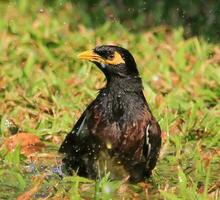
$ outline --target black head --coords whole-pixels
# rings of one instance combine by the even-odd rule
[[[138,75],[138,70],[137,70],[135,61],[133,57],[129,51],[121,47],[110,45],[101,45],[103,46],[99,46],[92,50],[83,52],[84,53],[79,54],[79,58],[82,59],[88,60],[93,62],[103,71],[107,78],[114,77],[112,76],[129,77],[137,77]]]

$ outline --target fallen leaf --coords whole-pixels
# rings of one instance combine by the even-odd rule
[[[5,148],[9,151],[11,151],[18,145],[22,146],[21,147],[21,153],[27,156],[35,152],[37,152],[41,150],[44,146],[44,144],[36,135],[28,133],[25,133],[21,132],[6,139],[2,146],[7,147]]]

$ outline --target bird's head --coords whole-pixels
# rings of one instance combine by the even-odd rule
[[[104,45],[100,46],[97,46],[95,49],[86,51],[78,55],[80,59],[92,61],[94,63],[101,69],[106,76],[107,79],[115,76],[124,77],[137,77],[138,75],[138,70],[137,70],[135,61],[133,57],[129,51],[121,47],[110,45]]]

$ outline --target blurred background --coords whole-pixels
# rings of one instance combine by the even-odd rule
[[[220,2],[217,0],[211,0],[207,1],[203,0],[191,0],[187,1],[177,0],[169,1],[171,0],[159,0],[155,1],[149,0],[141,0],[137,1],[127,0],[92,0],[88,1],[84,0],[80,1],[72,1],[71,2],[82,12],[87,13],[87,17],[79,19],[81,22],[90,27],[98,26],[108,20],[113,21],[118,21],[127,27],[132,31],[137,31],[146,30],[152,27],[162,25],[166,25],[174,27],[184,26],[184,35],[186,38],[197,35],[202,35],[208,40],[212,40],[212,41],[220,39]],[[59,2],[58,5],[59,8]]]
[[[74,0],[70,1],[64,0],[0,0],[0,182],[0,199],[63,199],[67,200],[92,199],[138,199],[195,200],[220,199],[220,131],[220,0],[135,0]],[[158,120],[162,130],[163,143],[159,160],[151,178],[146,183],[132,185],[122,181],[110,181],[107,175],[100,180],[94,181],[76,175],[60,179],[60,167],[61,156],[56,153],[61,143],[88,104],[97,96],[99,89],[105,85],[105,77],[92,63],[79,61],[76,55],[82,51],[93,48],[102,44],[115,44],[129,49],[136,61],[143,83],[145,96],[154,115]]]
[[[204,37],[209,41],[215,41],[220,39],[220,2],[217,0],[188,0],[190,1],[175,0],[171,1],[167,0],[159,0],[155,1],[149,0],[141,0],[137,1],[127,0],[83,0],[79,1],[75,0],[70,1],[68,0],[46,0],[44,1],[40,0],[37,4],[43,8],[38,8],[42,13],[44,9],[48,9],[55,14],[57,12],[70,4],[69,9],[69,16],[71,20],[70,24],[73,29],[79,23],[91,28],[99,26],[108,21],[121,23],[131,31],[137,31],[146,30],[153,27],[161,25],[167,25],[174,28],[179,26],[184,27],[184,35],[186,38],[197,35],[200,35]],[[36,6],[30,6],[35,2],[26,0],[14,1],[1,0],[1,4],[15,4],[21,12],[27,12],[34,8],[36,12],[38,11]],[[3,14],[5,9],[3,5],[1,5],[2,9],[1,13]]]

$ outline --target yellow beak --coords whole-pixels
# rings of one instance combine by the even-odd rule
[[[87,60],[95,62],[104,63],[105,63],[105,61],[102,57],[97,54],[92,50],[87,50],[89,51],[85,51],[79,54],[77,57],[82,60]]]

